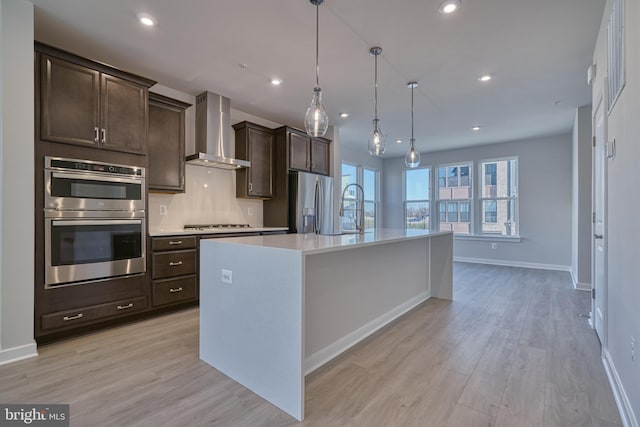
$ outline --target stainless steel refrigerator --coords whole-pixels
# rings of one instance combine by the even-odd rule
[[[289,175],[289,224],[290,232],[299,233],[334,234],[334,209],[333,178],[326,176],[309,173],[291,171]]]

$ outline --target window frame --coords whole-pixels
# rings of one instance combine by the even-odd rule
[[[519,177],[520,173],[519,156],[506,156],[481,159],[477,160],[478,180],[477,185],[478,223],[478,229],[475,234],[477,237],[492,238],[520,239],[520,230],[521,226],[519,218],[519,196],[520,192]],[[515,161],[515,196],[483,197],[482,187],[483,185],[483,166],[486,164],[502,162],[500,161]],[[498,214],[498,201],[513,201],[514,205],[514,211],[512,217],[516,225],[516,234],[504,234],[496,232],[487,232],[483,231],[482,226],[484,222],[484,201],[496,201],[496,221],[491,223],[498,224],[497,216]],[[496,186],[497,184],[497,165],[496,167]]]
[[[407,224],[407,203],[427,203],[429,216],[428,226],[425,230],[430,232],[433,228],[433,185],[433,167],[429,165],[422,165],[416,168],[404,168],[403,171],[402,187],[403,205],[403,229],[408,231]],[[429,182],[428,181],[427,195],[428,199],[415,199],[407,200],[407,172],[416,171],[416,170],[427,169],[428,171],[427,175]]]
[[[434,167],[434,173],[437,178],[437,188],[433,190],[436,197],[434,197],[435,211],[438,213],[437,218],[437,223],[435,229],[439,231],[447,231],[439,229],[442,222],[440,216],[441,213],[440,208],[441,203],[447,204],[444,211],[446,221],[443,222],[448,223],[449,215],[449,210],[448,206],[449,202],[457,202],[458,205],[457,210],[458,223],[460,223],[460,203],[468,203],[469,209],[468,215],[469,217],[469,233],[453,232],[455,237],[472,237],[476,235],[475,230],[475,197],[476,191],[474,181],[474,168],[476,168],[476,162],[470,160],[466,161],[459,161],[439,164]],[[440,199],[440,168],[446,168],[445,177],[445,184],[448,184],[449,177],[448,172],[450,167],[458,167],[457,178],[457,187],[449,187],[445,185],[446,188],[457,188],[461,187],[460,183],[461,179],[461,168],[469,166],[469,180],[471,181],[469,187],[470,197],[462,199],[458,198],[446,199]]]
[[[374,186],[375,184],[374,194],[375,200],[364,199],[365,207],[365,213],[367,203],[374,203],[374,228],[366,228],[366,214],[365,217],[365,230],[375,230],[379,228],[380,220],[379,222],[380,208],[380,171],[379,169],[352,162],[343,159],[340,164],[340,184],[339,203],[342,203],[341,196],[345,188],[342,184],[343,175],[342,174],[343,166],[346,165],[356,168],[356,178],[355,183],[359,185],[364,189],[364,169],[374,172]],[[338,217],[341,231],[344,227],[342,217]]]

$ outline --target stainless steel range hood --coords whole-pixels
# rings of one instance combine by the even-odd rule
[[[196,134],[195,143],[196,153],[186,157],[187,164],[226,169],[237,169],[250,166],[250,161],[230,158],[230,99],[211,92],[204,92],[196,97]]]

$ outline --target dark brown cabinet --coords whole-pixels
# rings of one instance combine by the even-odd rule
[[[267,227],[289,227],[289,182],[288,175],[290,170],[296,170],[326,175],[330,175],[330,140],[323,138],[312,138],[302,131],[288,126],[284,126],[273,130],[275,140],[274,153],[274,169],[273,173],[274,191],[274,196],[263,203],[263,224]]]
[[[196,236],[171,236],[167,237],[153,237],[151,245],[152,249],[152,303],[154,307],[187,302],[197,300],[198,291],[197,287],[198,279],[198,268],[197,263],[198,257],[197,240]]]
[[[146,154],[147,146],[148,100],[148,88],[156,82],[109,67],[42,44],[36,43],[36,49],[40,66],[40,139],[48,141],[86,146],[136,154]]]
[[[283,127],[274,130],[277,141],[285,140],[288,147],[287,152],[288,169],[290,169],[326,175],[330,175],[330,154],[329,145],[330,141],[324,138],[314,137],[310,137],[305,133],[299,130],[289,127]]]
[[[185,134],[185,110],[191,105],[186,103],[153,93],[149,93],[149,113],[148,150],[149,164],[147,175],[149,190],[163,192],[185,192],[184,184]]]
[[[274,139],[272,131],[265,127],[245,121],[234,125],[235,135],[235,156],[239,159],[251,161],[250,167],[236,170],[236,196],[242,198],[254,198],[267,199],[273,197],[273,173]]]

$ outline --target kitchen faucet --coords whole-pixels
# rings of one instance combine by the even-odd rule
[[[364,190],[362,186],[356,183],[349,184],[343,189],[339,214],[340,218],[344,216],[345,206],[345,194],[350,186],[356,186],[359,190],[359,196],[355,199],[358,218],[355,226],[358,233],[364,233],[365,228],[364,223]],[[350,210],[355,210],[353,209],[347,209]]]

